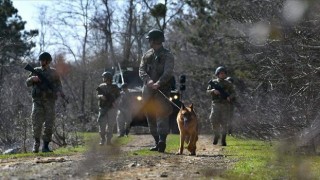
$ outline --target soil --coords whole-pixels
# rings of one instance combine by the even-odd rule
[[[92,141],[91,148],[87,153],[68,156],[57,156],[53,153],[52,157],[43,157],[39,156],[35,158],[13,158],[0,160],[0,175],[1,179],[160,179],[211,179],[220,175],[225,170],[231,167],[233,163],[225,158],[223,154],[224,147],[212,145],[212,137],[208,135],[200,135],[197,144],[197,156],[190,156],[187,150],[184,151],[184,155],[176,155],[175,152],[158,153],[152,156],[141,156],[137,154],[128,156],[128,152],[143,149],[148,149],[153,145],[153,141],[151,135],[129,135],[134,139],[128,144],[120,147],[114,146],[98,146],[96,141]]]

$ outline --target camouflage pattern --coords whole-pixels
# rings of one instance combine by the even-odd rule
[[[99,114],[97,120],[97,121],[99,125],[99,131],[101,136],[103,136],[107,135],[107,139],[111,141],[113,130],[114,125],[115,127],[116,120],[117,110],[115,106],[116,101],[120,94],[120,89],[116,86],[118,85],[111,84],[101,83],[96,90],[97,92],[97,96],[100,95],[104,95],[106,98],[106,100],[102,100],[100,97],[98,101],[99,107]]]
[[[129,130],[132,117],[132,109],[131,100],[132,98],[130,93],[125,91],[122,91],[120,95],[119,101],[118,104],[118,110],[117,117],[118,131],[120,135],[124,135],[128,128]]]
[[[158,82],[160,86],[159,89],[162,92],[168,97],[169,97],[171,89],[170,79],[172,78],[173,74],[174,62],[174,58],[170,51],[162,47],[155,52],[153,49],[148,50],[143,56],[140,64],[139,71],[139,75],[144,83],[143,90],[143,99],[146,104],[147,110],[146,108],[147,113],[146,113],[150,131],[153,136],[157,136],[161,134],[165,134],[165,135],[169,133],[169,116],[172,111],[172,107],[170,103],[158,90],[154,90],[150,88],[146,85],[149,80],[153,80],[155,83]]]
[[[209,119],[211,120],[213,130],[215,134],[220,132],[220,125],[221,127],[221,133],[223,134],[227,133],[228,129],[228,125],[230,121],[231,115],[232,113],[231,104],[228,100],[223,98],[219,95],[214,94],[210,93],[211,94],[212,102],[211,111]],[[210,80],[208,84],[207,91],[210,90],[215,89],[210,85],[212,81],[213,82],[219,84],[225,92],[229,94],[231,99],[235,98],[235,91],[233,85],[228,81],[221,79],[217,78],[217,79]]]
[[[53,131],[55,123],[55,104],[57,97],[57,92],[62,92],[62,87],[61,83],[60,78],[55,69],[49,67],[45,69],[41,67],[36,67],[35,70],[42,73],[52,84],[53,90],[49,89],[46,84],[40,82],[35,84],[32,80],[32,76],[35,76],[35,74],[31,73],[26,81],[28,87],[32,86],[32,92],[33,104],[31,116],[32,119],[33,135],[36,140],[41,138],[42,129],[43,127],[44,133],[42,137],[43,141],[47,142],[51,142],[52,138]]]

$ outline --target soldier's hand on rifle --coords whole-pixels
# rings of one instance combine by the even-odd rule
[[[218,90],[214,89],[213,89],[212,88],[211,93],[216,95],[220,95],[220,92]]]
[[[40,80],[38,76],[32,76],[32,81],[35,82],[40,82]]]
[[[106,100],[106,97],[103,95],[98,95],[99,99],[104,100]]]
[[[153,80],[148,80],[147,85],[147,87],[153,88],[152,87],[154,83]]]
[[[155,83],[152,85],[152,89],[153,89],[157,90],[160,86],[159,83]]]

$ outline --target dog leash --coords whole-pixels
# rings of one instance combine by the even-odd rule
[[[169,102],[175,106],[180,110],[181,110],[180,106],[179,108],[178,105],[171,101],[170,100],[163,92],[158,89],[157,89]]]

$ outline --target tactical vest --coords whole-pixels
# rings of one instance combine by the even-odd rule
[[[117,85],[112,84],[108,85],[105,83],[103,83],[99,85],[100,86],[96,89],[99,96],[100,95],[104,95],[106,98],[106,100],[99,99],[98,102],[99,107],[104,108],[112,108],[114,102],[116,101],[120,94],[120,91]]]
[[[57,83],[61,81],[60,80],[58,75],[55,70],[55,69],[49,67],[48,69],[44,70],[41,69],[41,67],[37,67],[36,66],[35,71],[39,72],[45,77],[46,77],[51,84],[53,88],[53,90],[48,87],[48,85],[43,82],[39,82],[34,84],[32,88],[32,98],[37,99],[57,99],[57,93],[59,84]],[[32,76],[36,74],[34,74],[29,75]]]

